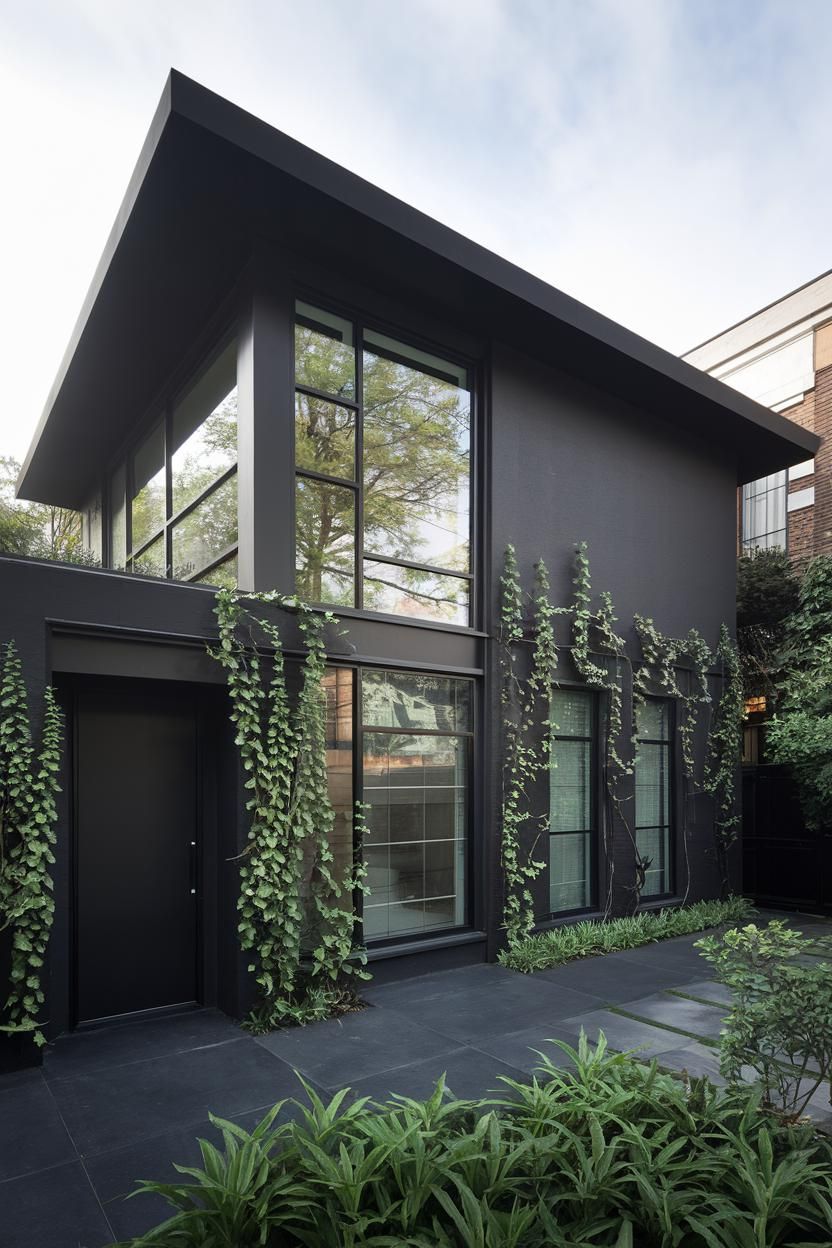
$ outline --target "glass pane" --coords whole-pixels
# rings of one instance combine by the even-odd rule
[[[236,344],[232,344],[213,363],[173,411],[173,446],[171,458],[172,484],[172,506],[174,515],[205,490],[215,480],[237,462],[237,421]]]
[[[131,502],[132,548],[136,550],[140,546],[162,527],[166,516],[164,450],[164,427],[160,422],[133,455],[133,496]]]
[[[353,480],[355,476],[355,411],[297,391],[295,397],[296,466],[324,474]]]
[[[424,370],[416,360],[411,366],[368,350],[364,352],[364,428],[365,548],[370,552],[460,571],[469,571],[469,501],[471,404],[468,389]],[[412,359],[417,353],[398,343],[397,352]]]
[[[654,699],[648,699],[638,704],[636,716],[636,734],[638,738],[657,740],[669,740],[669,704],[665,701]]]
[[[661,744],[649,745],[639,741],[636,758],[636,827],[655,827],[669,824],[670,818],[669,791],[669,747]]]
[[[370,560],[364,560],[364,605],[366,609],[383,613],[431,620],[463,626],[468,625],[470,616],[470,582],[464,579]]]
[[[786,513],[786,489],[784,486],[769,493],[768,524],[768,530],[773,532],[784,528]]]
[[[465,915],[464,888],[466,821],[466,742],[461,738],[374,732],[366,732],[363,739],[364,795],[370,832],[365,849],[371,895],[364,904],[365,939],[419,932],[462,924]]]
[[[296,483],[296,584],[298,596],[309,602],[351,606],[355,604],[354,568],[355,564],[355,492],[350,488],[298,477]]]
[[[120,569],[125,568],[127,551],[126,544],[126,468],[122,465],[113,473],[110,483],[110,544],[111,566]]]
[[[175,524],[172,531],[173,551],[173,578],[181,580],[186,579],[213,561],[225,550],[237,542],[237,477],[236,473],[209,495],[183,519]]]
[[[295,346],[295,382],[332,395],[355,400],[355,359],[353,329],[348,321],[299,301],[296,305]]]
[[[326,756],[329,796],[335,815],[331,847],[335,856],[335,876],[342,881],[352,861],[353,851],[353,673],[350,669],[335,668],[326,670],[323,682],[326,705]]]
[[[636,836],[636,841],[642,861],[649,861],[641,896],[652,896],[670,892],[669,853],[669,828],[664,828],[638,829]]]
[[[550,909],[552,913],[588,908],[591,904],[590,861],[590,835],[586,833],[550,836]]]
[[[195,578],[195,583],[205,584],[219,588],[237,589],[238,571],[237,556],[235,555],[218,565],[201,576]]]
[[[423,674],[367,671],[363,674],[363,708],[362,717],[365,724],[383,727],[417,728],[446,732],[465,731],[471,728],[471,708],[472,686],[470,681]]]
[[[138,574],[161,577],[165,577],[166,573],[165,548],[164,537],[160,536],[157,540],[153,542],[139,555],[134,557],[132,561],[132,570]]]
[[[550,832],[567,832],[588,830],[591,824],[591,786],[590,763],[591,747],[589,742],[560,740],[555,743],[550,774]]]
[[[593,695],[583,691],[563,689],[555,689],[552,695],[552,717],[557,727],[556,731],[559,736],[590,737],[592,733],[592,721]]]

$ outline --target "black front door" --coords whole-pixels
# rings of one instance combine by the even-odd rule
[[[157,684],[145,687],[127,683],[79,690],[76,705],[76,1021],[84,1022],[197,1000],[197,945],[196,866],[198,807],[196,710],[183,692]]]

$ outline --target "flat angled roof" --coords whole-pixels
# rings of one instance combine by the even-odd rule
[[[817,437],[317,153],[173,69],[169,77],[120,210],[109,237],[20,474],[17,491],[24,498],[78,508],[108,462],[205,326],[207,310],[219,308],[259,243],[271,241],[354,267],[368,284],[397,288],[473,332],[509,343],[569,371],[725,448],[736,463],[738,480],[750,480],[815,454]]]

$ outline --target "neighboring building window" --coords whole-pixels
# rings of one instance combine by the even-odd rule
[[[467,369],[299,301],[296,311],[295,345],[296,499],[296,587],[299,595],[309,601],[469,625],[471,592],[470,487],[471,394]]]
[[[759,549],[786,547],[786,513],[787,471],[783,470],[742,486],[742,548],[744,553]]]
[[[166,413],[111,476],[109,484],[109,541],[111,566],[143,574],[230,587],[237,585],[237,421],[236,344],[225,349]]]
[[[559,689],[553,692],[552,718],[557,727],[550,776],[549,882],[550,910],[553,914],[590,908],[593,902],[594,812],[593,779],[595,743],[595,696],[588,691]]]
[[[641,703],[637,709],[636,731],[635,786],[635,818],[636,842],[641,859],[649,861],[642,893],[644,897],[667,894],[672,890],[672,742],[671,728],[672,708],[670,701],[650,698]]]
[[[364,850],[370,892],[363,904],[364,936],[368,940],[407,936],[466,924],[465,888],[468,817],[468,781],[472,740],[472,681],[399,672],[364,672],[362,677],[363,799],[368,829]]]

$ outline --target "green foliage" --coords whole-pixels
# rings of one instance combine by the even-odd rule
[[[348,977],[368,978],[362,967],[367,959],[354,940],[353,892],[365,886],[359,846],[364,823],[360,809],[356,813],[359,849],[353,864],[340,880],[336,876],[331,838],[335,815],[329,798],[325,746],[325,706],[322,685],[326,664],[324,629],[335,617],[314,613],[298,600],[274,593],[246,594],[221,589],[215,607],[219,628],[219,645],[209,653],[226,668],[236,743],[246,775],[250,824],[246,848],[240,857],[239,936],[260,991],[261,1003],[248,1022],[254,1031],[267,1031],[284,1022],[303,1022],[329,1014],[352,1003],[344,984]],[[243,603],[282,607],[295,611],[306,648],[300,693],[293,707],[288,694],[279,629],[266,613],[256,616]],[[246,643],[241,636],[244,622],[250,626]],[[265,637],[266,647],[259,646],[256,636]]]
[[[0,552],[28,556],[33,558],[50,559],[93,565],[98,562],[83,545],[80,514],[67,509],[19,501],[15,497],[15,486],[21,466],[12,458],[0,456]]]
[[[799,581],[787,552],[780,548],[771,548],[740,556],[737,565],[737,628],[762,627],[773,630],[797,609],[799,600]]]
[[[713,797],[715,804],[714,837],[723,896],[728,890],[728,852],[736,840],[740,824],[735,792],[738,763],[741,753],[744,700],[740,659],[737,648],[723,623],[714,658],[722,667],[722,687],[712,720],[707,747],[704,789]]]
[[[723,901],[701,901],[685,907],[661,909],[603,921],[582,921],[555,928],[529,937],[511,948],[500,953],[499,961],[505,966],[525,974],[543,970],[574,960],[632,948],[726,924],[744,921],[753,913],[752,906],[741,897],[730,897]]]
[[[767,726],[767,748],[772,762],[790,764],[798,784],[804,820],[810,829],[824,828],[832,821],[832,558],[821,555],[810,562],[801,581],[798,608],[786,621],[776,715]]]
[[[534,820],[529,808],[529,793],[534,781],[552,766],[554,726],[551,721],[551,693],[558,659],[552,622],[554,611],[549,601],[548,571],[542,561],[535,566],[535,583],[532,597],[533,633],[530,662],[525,654],[524,601],[514,547],[507,547],[501,583],[500,663],[502,680],[503,752],[501,824],[501,855],[504,889],[503,921],[510,947],[529,934],[534,924],[534,906],[529,884],[546,865],[533,857],[537,838],[548,833],[548,816]],[[526,844],[528,831],[536,822],[537,830],[532,848]]]
[[[720,1041],[721,1071],[732,1083],[739,1083],[750,1067],[762,1084],[764,1105],[791,1119],[799,1117],[813,1094],[832,1075],[832,965],[806,957],[814,943],[776,919],[762,929],[753,924],[696,942],[707,960],[711,962],[720,981],[732,990],[734,1000]]]
[[[45,996],[40,980],[54,915],[53,883],[48,869],[55,861],[52,851],[55,839],[57,779],[61,753],[62,718],[50,687],[44,693],[44,716],[40,750],[36,756],[30,729],[28,705],[21,663],[13,641],[4,646],[0,668],[0,930],[11,932],[10,990],[4,1009],[7,1020],[0,1030],[31,1033],[38,1046],[46,1043],[41,1028]]]
[[[607,1054],[603,1036],[595,1049],[582,1038],[577,1049],[559,1044],[561,1068],[544,1055],[531,1084],[504,1079],[503,1095],[475,1103],[450,1098],[442,1079],[425,1102],[399,1097],[380,1107],[361,1100],[349,1105],[343,1090],[326,1104],[308,1087],[291,1120],[274,1124],[284,1104],[276,1106],[250,1134],[231,1122],[212,1119],[222,1138],[221,1149],[203,1140],[201,1167],[178,1167],[183,1179],[173,1184],[146,1183],[139,1189],[163,1195],[176,1211],[170,1220],[133,1243],[135,1248],[251,1248],[255,1245],[316,1248],[668,1248],[786,1248],[829,1243],[832,1236],[832,1145],[805,1128],[787,1130],[759,1111],[757,1093],[746,1090],[719,1091],[704,1082],[690,1086],[626,1056]]]

